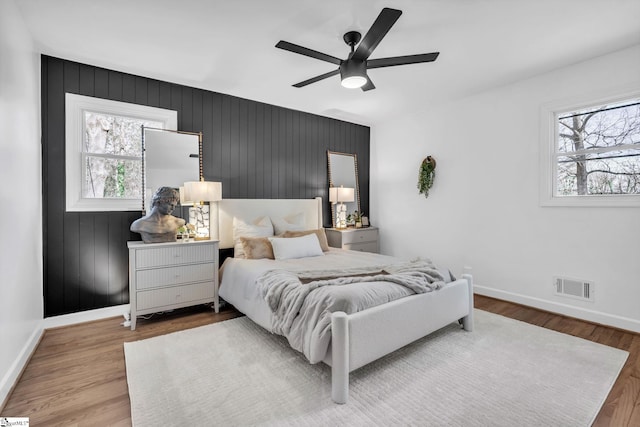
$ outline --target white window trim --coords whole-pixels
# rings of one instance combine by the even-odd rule
[[[555,152],[557,129],[556,113],[587,108],[596,104],[604,104],[621,101],[631,98],[640,97],[640,89],[637,84],[632,86],[619,87],[559,100],[542,105],[540,109],[540,125],[539,146],[540,150],[539,165],[540,180],[539,187],[540,206],[575,207],[640,207],[640,195],[572,196],[555,196],[555,180],[557,176]]]
[[[145,106],[67,93],[65,93],[65,139],[66,211],[71,212],[110,211],[134,211],[142,209],[142,199],[99,199],[82,197],[82,147],[84,134],[83,123],[84,112],[88,110],[94,112],[131,117],[162,122],[164,129],[177,130],[177,111]]]

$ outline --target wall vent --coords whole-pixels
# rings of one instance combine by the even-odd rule
[[[563,277],[554,277],[555,294],[566,297],[588,301],[594,301],[594,283],[589,281],[572,279]]]

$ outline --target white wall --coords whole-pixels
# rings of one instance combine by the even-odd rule
[[[465,265],[471,267],[477,287],[476,292],[640,332],[640,208],[564,208],[539,206],[538,169],[540,106],[548,102],[624,84],[640,85],[640,45],[628,49],[464,99],[401,119],[390,120],[372,129],[371,197],[371,218],[381,228],[381,251],[398,256],[426,255],[460,275]],[[554,275],[595,281],[596,299],[594,303],[554,296],[552,282]],[[428,200],[416,192],[419,163],[427,154],[437,158],[436,180]]]
[[[0,193],[4,206],[0,210],[2,229],[0,251],[0,270],[3,276],[0,285],[0,400],[1,405],[28,355],[40,336],[43,316],[42,279],[41,159],[40,138],[40,57],[35,53],[31,37],[26,29],[20,14],[13,0],[0,0],[0,157],[2,164],[0,171]]]

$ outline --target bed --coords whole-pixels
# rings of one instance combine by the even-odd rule
[[[386,281],[395,276],[392,270],[413,263],[424,265],[423,260],[402,261],[382,255],[361,253],[326,247],[321,256],[286,259],[249,259],[227,258],[221,269],[220,296],[256,323],[268,330],[278,333],[295,329],[304,332],[300,338],[286,335],[293,347],[304,353],[311,363],[323,362],[330,366],[332,374],[331,395],[335,403],[347,403],[349,391],[349,373],[453,322],[459,322],[466,331],[473,331],[473,302],[472,277],[468,274],[457,280],[450,276],[442,280],[447,273],[440,269],[441,277],[433,273],[434,283],[439,289],[430,292],[416,293],[401,286],[390,286]],[[365,271],[364,278],[348,279],[356,282],[348,287],[373,289],[365,299],[369,299],[385,285],[394,296],[382,296],[369,307],[344,310],[316,309],[308,303],[298,312],[296,308],[288,312],[314,318],[321,323],[313,328],[300,325],[297,318],[287,323],[276,312],[270,291],[271,281],[289,274],[303,279],[308,275],[313,287],[322,282],[328,264],[336,271]],[[322,198],[310,199],[226,199],[219,202],[220,249],[239,248],[234,232],[241,234],[242,224],[258,224],[266,218],[273,222],[275,234],[295,223],[294,230],[307,230],[322,229]],[[389,276],[377,276],[378,282],[368,281],[380,265],[386,265],[391,272]],[[347,286],[325,286],[308,292],[326,293],[328,289],[347,289]],[[316,270],[321,270],[317,277],[313,277]]]

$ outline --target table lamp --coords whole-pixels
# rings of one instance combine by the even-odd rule
[[[336,212],[336,223],[335,227],[339,229],[347,228],[346,213],[346,207],[343,202],[354,202],[354,188],[350,188],[341,186],[339,187],[329,187],[329,199],[332,204],[337,203]]]
[[[218,201],[222,200],[222,182],[198,181],[184,182],[184,200],[187,202],[192,201],[194,204],[194,208],[190,208],[189,222],[196,226],[196,240],[218,240]],[[209,206],[204,204],[209,201]]]

